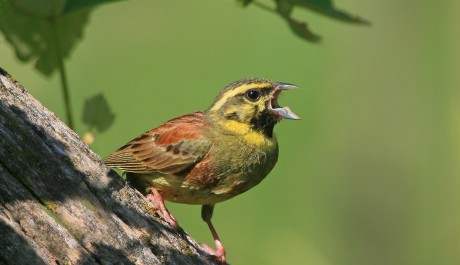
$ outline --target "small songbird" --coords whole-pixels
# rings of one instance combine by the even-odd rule
[[[128,182],[145,195],[148,201],[153,201],[156,205],[152,210],[159,211],[165,220],[174,228],[178,227],[176,220],[166,209],[163,199],[178,203],[202,205],[202,217],[211,230],[216,246],[216,250],[206,245],[202,245],[208,253],[215,256],[224,264],[226,252],[211,222],[213,211],[215,204],[229,199],[250,189],[262,181],[271,171],[278,159],[278,145],[273,130],[275,125],[283,119],[301,119],[287,107],[279,107],[278,97],[282,90],[297,88],[295,85],[270,81],[258,78],[248,78],[231,83],[221,92],[207,110],[190,113],[171,120],[156,128],[146,132],[128,143],[106,158],[104,164],[125,171]]]

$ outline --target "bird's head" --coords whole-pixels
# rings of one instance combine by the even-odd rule
[[[301,119],[287,107],[280,107],[278,104],[278,97],[282,91],[297,88],[297,86],[285,83],[273,82],[265,79],[255,78],[249,78],[237,81],[227,86],[216,98],[213,103],[206,112],[207,115],[211,122],[219,124],[228,129],[234,132],[243,134],[246,130],[254,130],[263,133],[267,136],[271,137],[273,132],[274,125],[283,119],[292,119],[296,120]]]

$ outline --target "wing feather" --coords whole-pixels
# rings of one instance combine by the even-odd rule
[[[205,157],[212,145],[211,141],[204,136],[208,125],[202,112],[195,112],[169,121],[162,125],[145,133],[134,139],[103,160],[106,165],[128,172],[149,174],[150,173],[175,174],[180,173],[190,168],[199,162]]]

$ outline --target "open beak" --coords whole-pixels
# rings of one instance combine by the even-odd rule
[[[279,116],[280,120],[284,118],[289,119],[298,120],[301,118],[291,111],[289,107],[282,107],[278,105],[278,97],[282,90],[287,90],[299,88],[296,86],[291,84],[276,82],[277,86],[271,95],[271,99],[268,104],[268,108],[272,110],[277,116]]]

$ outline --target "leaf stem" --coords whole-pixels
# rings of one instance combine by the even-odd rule
[[[64,100],[65,113],[67,122],[69,127],[74,130],[73,124],[72,113],[71,103],[66,71],[60,43],[59,38],[59,34],[58,25],[55,18],[50,19],[54,33],[54,36],[56,48],[57,61],[58,65],[62,91]]]

